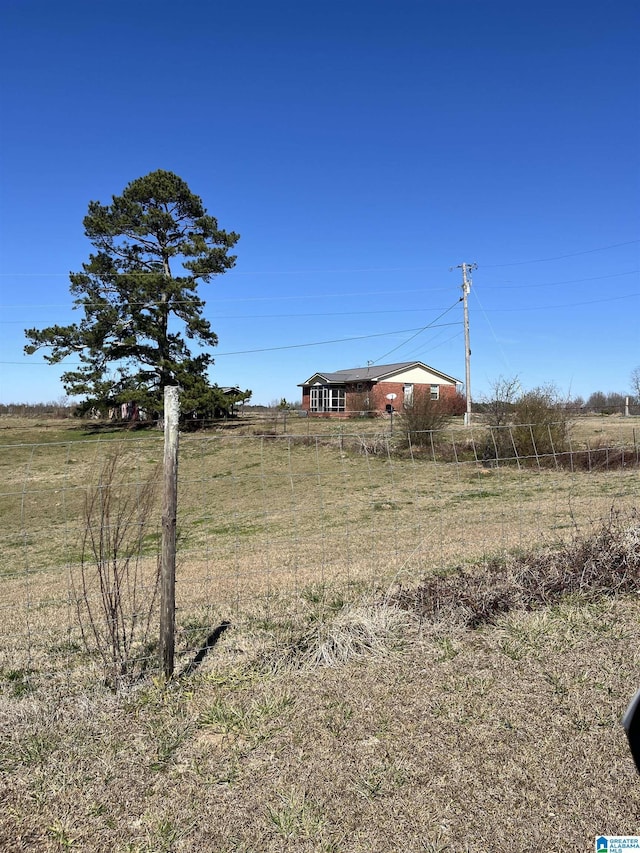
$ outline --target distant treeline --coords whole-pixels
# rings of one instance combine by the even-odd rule
[[[0,404],[0,415],[4,415],[20,417],[49,418],[68,418],[74,416],[76,406],[66,401],[55,401],[57,402],[37,403],[18,403]]]
[[[567,412],[577,414],[622,415],[626,413],[627,399],[630,415],[640,415],[640,400],[630,395],[614,392],[593,392],[586,400],[581,397],[567,400],[562,407]],[[0,404],[0,415],[22,417],[61,419],[78,416],[80,413],[75,404],[64,399],[40,403],[16,403]],[[244,405],[242,411],[247,415],[272,414],[276,411],[296,412],[301,406],[299,401],[288,404],[283,397],[281,401],[274,401],[268,405]],[[473,402],[473,411],[479,414],[490,411],[491,402]],[[515,404],[503,403],[507,409]]]
[[[577,415],[585,414],[613,415],[618,414],[622,415],[626,414],[628,400],[628,410],[630,415],[640,415],[640,400],[633,396],[615,392],[607,392],[598,391],[593,393],[586,399],[578,397],[564,401],[560,406],[566,412]],[[495,405],[493,401],[473,402],[473,411],[479,414],[490,412]],[[503,402],[502,405],[507,412],[514,409],[518,405],[514,402]]]

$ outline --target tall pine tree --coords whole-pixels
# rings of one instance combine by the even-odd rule
[[[74,306],[85,314],[78,324],[25,330],[27,355],[48,347],[44,359],[53,365],[74,354],[82,365],[61,375],[66,393],[84,398],[83,408],[105,408],[129,401],[152,410],[161,410],[164,386],[178,383],[183,389],[183,409],[197,409],[211,415],[221,396],[208,381],[207,368],[214,361],[208,349],[217,345],[217,336],[203,316],[204,301],[198,296],[198,285],[234,267],[236,256],[228,254],[240,238],[237,233],[220,230],[215,218],[207,214],[202,202],[176,174],[159,169],[130,183],[108,206],[93,200],[83,221],[85,232],[95,249],[79,273],[70,273],[70,292],[75,295]],[[200,352],[193,354],[185,341],[185,337],[200,345]]]

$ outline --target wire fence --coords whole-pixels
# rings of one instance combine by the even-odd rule
[[[190,666],[229,624],[235,628],[238,655],[251,634],[350,602],[379,602],[395,585],[415,583],[426,575],[472,566],[513,550],[552,547],[590,529],[613,511],[632,512],[640,503],[640,447],[634,426],[625,424],[619,436],[573,437],[562,447],[553,446],[553,430],[546,425],[552,444],[542,451],[538,425],[528,427],[534,443],[522,454],[522,438],[506,427],[497,432],[482,426],[405,436],[400,432],[356,432],[343,425],[307,434],[303,434],[242,435],[238,430],[182,434],[179,451],[176,589],[176,661],[178,672]],[[47,678],[66,690],[106,669],[114,680],[124,674],[161,671],[158,656],[158,557],[161,535],[160,468],[163,452],[162,434],[153,432],[75,436],[73,440],[0,445],[3,485],[0,490],[0,583],[0,671],[4,679]],[[112,649],[124,643],[125,667]],[[115,601],[113,591],[119,582],[121,598]]]

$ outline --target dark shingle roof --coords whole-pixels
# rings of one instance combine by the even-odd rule
[[[332,372],[318,371],[306,382],[300,385],[307,385],[316,377],[323,379],[326,383],[338,383],[365,381],[379,381],[389,376],[416,366],[422,367],[439,376],[452,382],[459,382],[455,378],[447,375],[419,361],[412,361],[381,365],[371,365]]]

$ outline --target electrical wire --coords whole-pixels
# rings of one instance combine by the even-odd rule
[[[243,271],[234,268],[226,271],[226,275],[240,275],[244,276],[255,275],[296,275],[319,274],[399,272],[424,272],[434,269],[433,265],[429,267],[422,266],[418,267],[405,267],[331,268],[322,269],[312,268],[297,270],[269,270]],[[478,264],[484,269],[498,268],[553,261],[604,251],[640,243],[640,239],[635,239],[605,246],[554,256],[494,264]],[[3,272],[0,277],[67,277],[69,273],[48,272],[44,273],[28,272],[7,273]],[[151,272],[140,271],[135,274],[139,276],[148,275],[158,276],[157,272]],[[111,273],[112,277],[130,275],[130,273]],[[264,297],[268,299],[273,297]]]
[[[403,347],[429,328],[435,327],[436,322],[443,317],[459,304],[462,299],[459,299],[443,312],[433,321],[417,331],[413,334],[405,341],[390,350],[383,355],[372,361],[373,365],[380,362],[385,358]]]
[[[419,312],[424,312],[436,310],[436,309],[425,307],[411,307],[413,308],[369,311],[310,312],[303,313],[283,314],[239,315],[215,315],[212,319],[216,321],[225,320],[274,319],[293,319],[313,317],[331,317],[406,314],[406,313],[415,314]],[[0,320],[0,324],[13,325],[33,323],[33,319],[26,320]]]
[[[491,285],[491,290],[529,290],[535,288],[542,288],[568,284],[602,280],[618,277],[640,274],[640,270],[631,270],[625,272],[615,273],[599,276],[589,277],[577,279],[566,280],[535,284],[525,283],[514,285]],[[486,285],[483,286],[486,290]]]
[[[389,336],[411,332],[415,332],[420,333],[425,327],[418,329],[406,329],[374,334],[355,336],[344,338],[321,341],[262,348],[258,348],[229,352],[216,352],[215,357],[266,352],[296,349],[324,345]],[[0,361],[0,364],[23,365],[27,365],[30,363],[34,365],[45,365],[50,366],[50,362],[26,362]],[[69,366],[82,364],[84,362],[65,362],[65,366]],[[447,326],[460,325],[456,322],[452,323],[439,324],[443,326]],[[435,328],[440,326],[431,326]]]
[[[434,345],[426,347],[422,344],[416,348],[408,352],[404,357],[407,358],[425,353],[428,353],[443,346],[448,343],[459,338],[463,335],[463,331],[459,330],[453,335],[437,343],[433,342],[438,339],[436,335],[432,342]]]
[[[507,369],[511,370],[511,366],[504,350],[496,334],[492,324],[479,298],[475,288],[472,292],[473,297],[478,304],[480,308],[497,347],[501,353],[504,364]]]
[[[514,312],[521,313],[540,310],[551,311],[563,308],[570,308],[588,305],[608,303],[633,298],[640,297],[640,292],[594,300],[576,302],[552,305],[529,305],[525,307],[509,308],[494,308],[490,309],[492,313],[499,313]]]
[[[217,302],[239,302],[316,299],[329,298],[363,297],[419,293],[424,295],[425,288],[416,289],[383,291],[362,291],[350,293],[331,294],[331,293],[289,296],[225,298],[221,299],[215,298],[207,301],[207,305]],[[411,308],[374,311],[356,311],[287,313],[254,315],[215,315],[214,320],[227,319],[247,320],[245,319],[300,318],[318,316],[326,317],[352,315],[366,315],[400,313],[434,310],[429,308]],[[632,270],[605,275],[534,284],[526,283],[515,285],[491,285],[491,290],[525,290],[608,279],[640,274],[640,270]],[[0,304],[0,310],[19,309],[36,309],[69,308],[69,303],[45,304],[21,304]],[[157,306],[160,302],[130,302],[130,306],[145,307]],[[27,320],[0,320],[0,324],[32,323],[32,319]],[[451,287],[444,288],[430,288],[428,293],[450,292]],[[186,301],[174,301],[173,305],[190,304]],[[98,303],[85,303],[90,306]],[[482,287],[487,291],[487,284]]]
[[[230,302],[263,302],[334,298],[341,300],[346,297],[361,297],[406,294],[419,293],[424,295],[425,287],[412,289],[402,290],[344,292],[334,293],[318,293],[302,295],[298,294],[285,296],[251,297],[218,297],[208,300],[208,304],[215,302],[219,303]],[[0,309],[16,308],[27,309],[70,308],[69,303],[41,304],[25,303],[17,304],[0,305]],[[129,302],[129,306],[148,307],[160,305],[160,301],[147,301],[140,302]],[[451,293],[451,287],[429,288],[429,294],[441,292]],[[193,304],[191,300],[175,300],[170,304],[173,306]],[[103,303],[87,302],[81,302],[81,305],[93,306]]]
[[[484,269],[515,266],[559,260],[598,252],[635,244],[640,243],[640,239],[632,240],[577,252],[569,253],[557,256],[497,264],[481,264]]]

